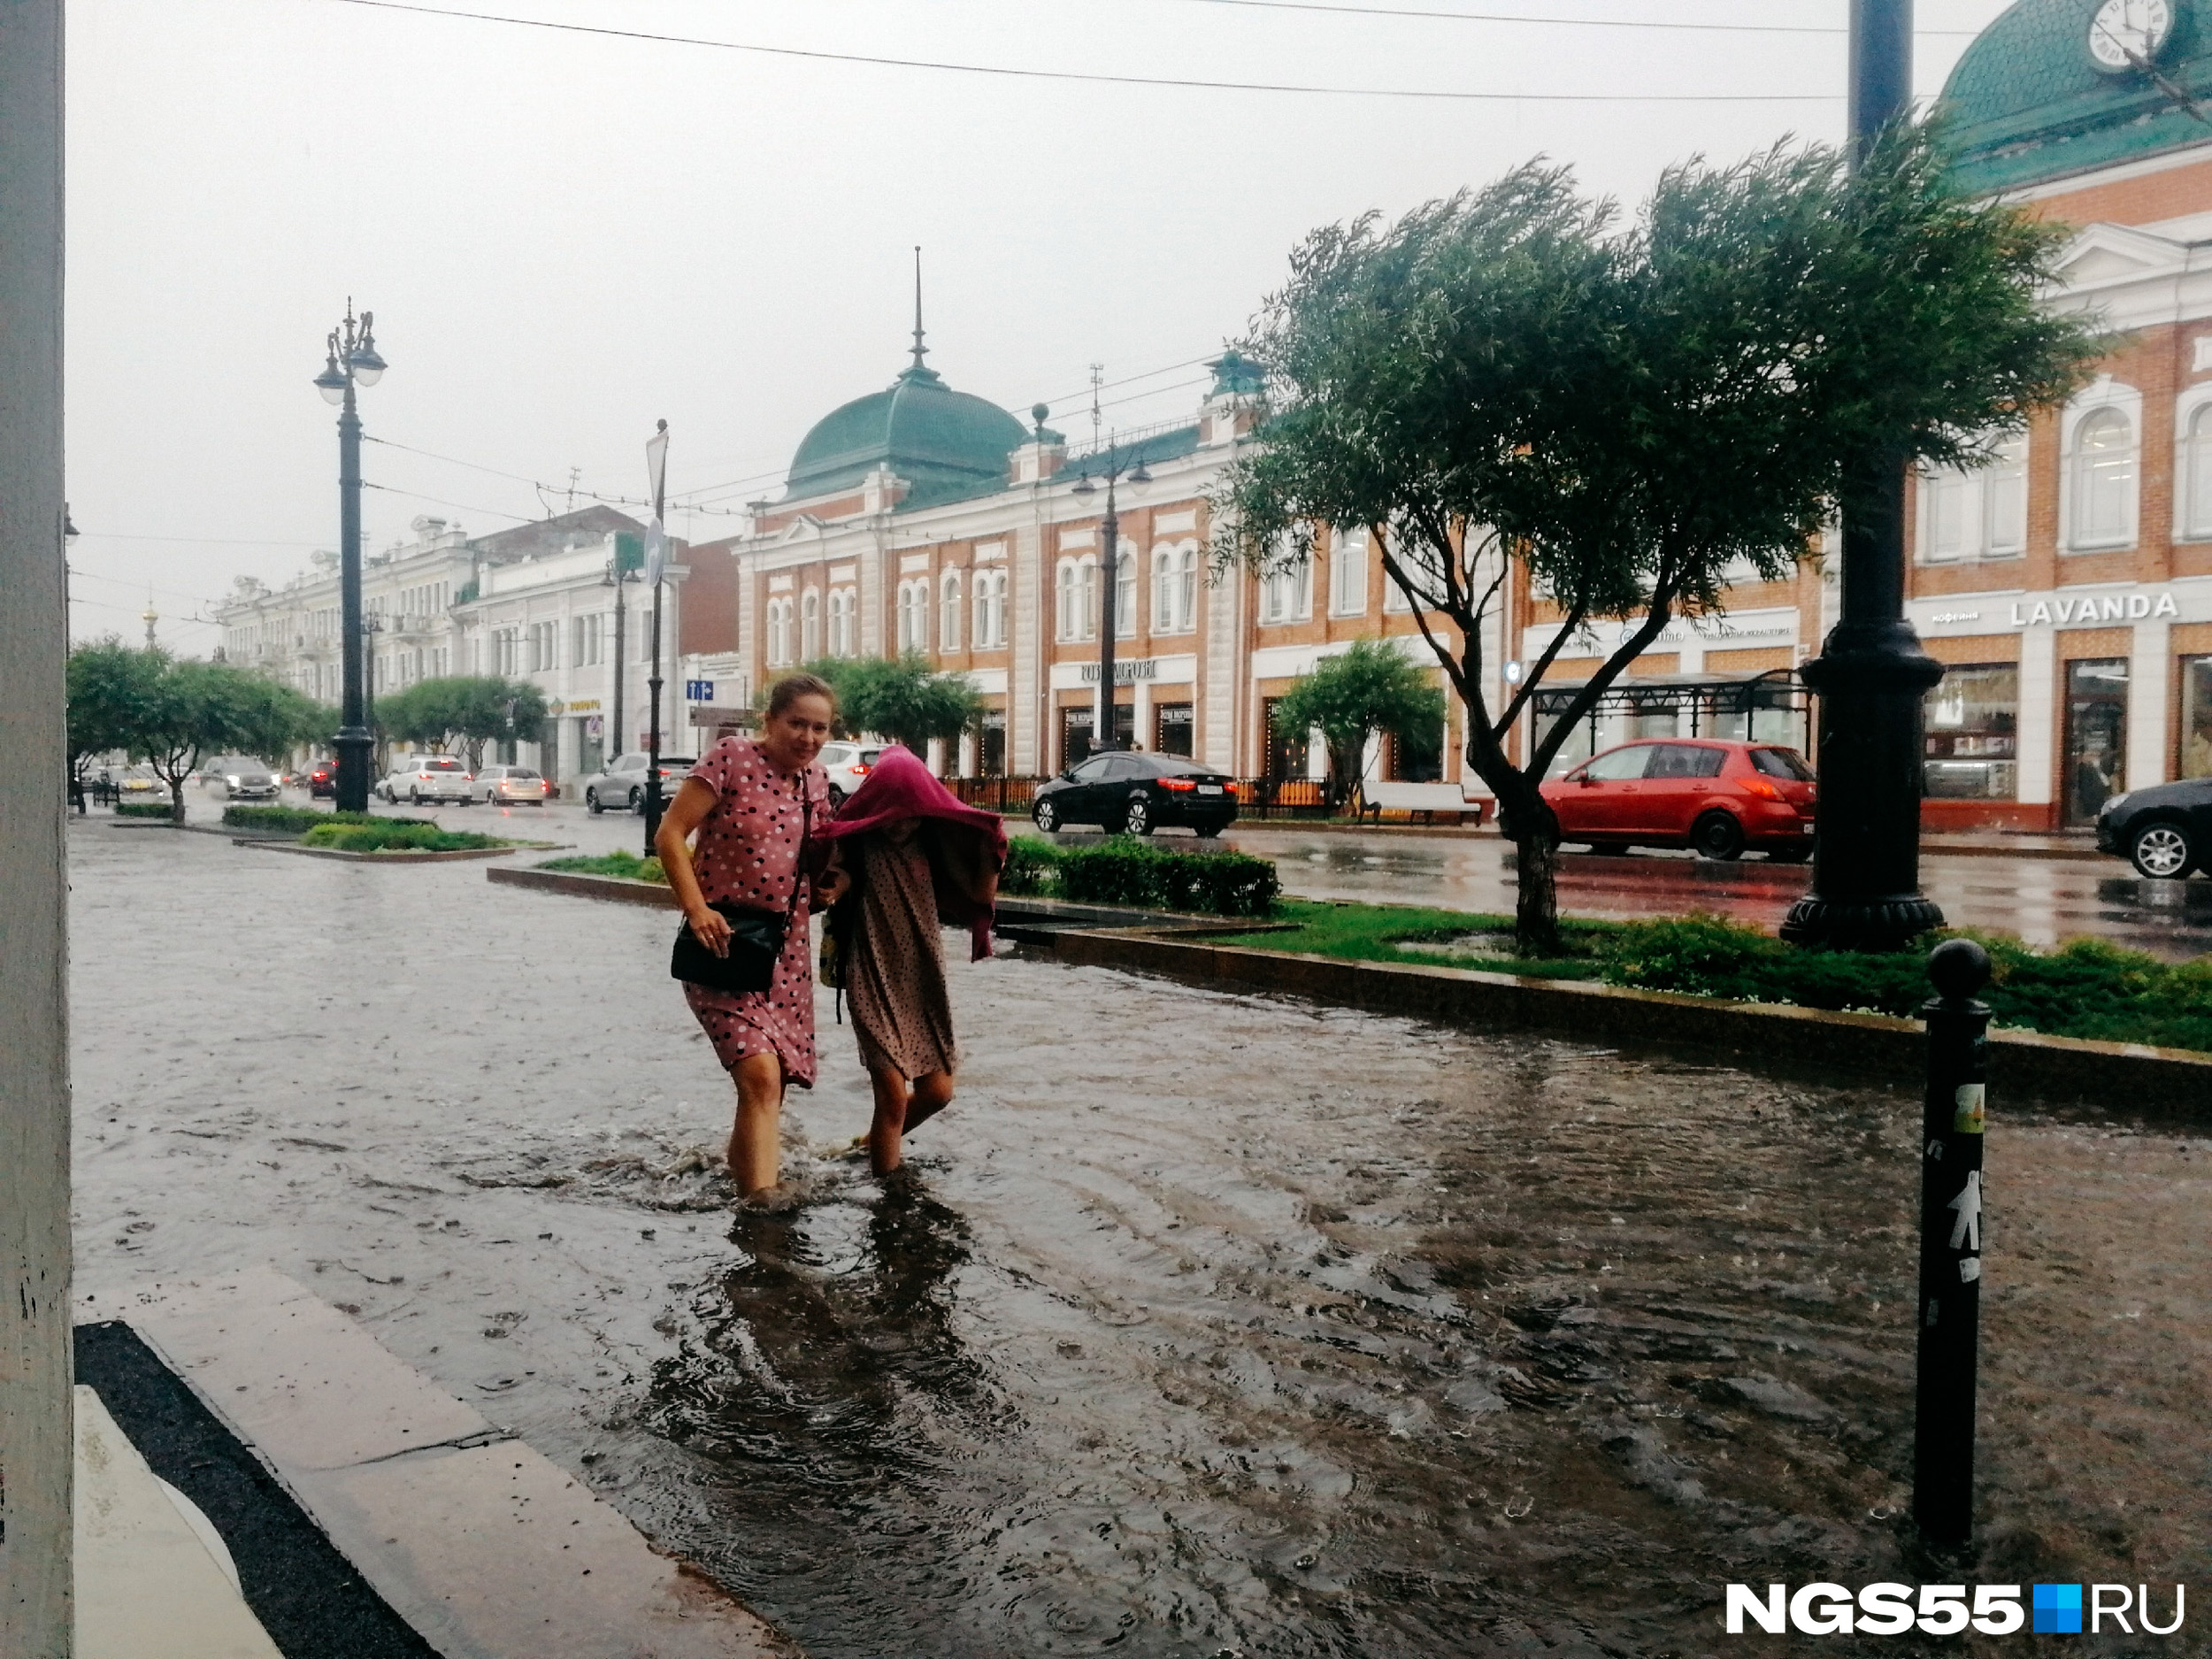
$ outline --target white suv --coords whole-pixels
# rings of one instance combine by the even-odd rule
[[[472,776],[461,760],[452,756],[419,755],[401,757],[376,790],[386,803],[396,803],[403,799],[414,805],[438,801],[466,805],[472,802]]]
[[[833,806],[840,806],[848,796],[856,792],[881,754],[884,745],[838,741],[824,744],[817,760],[828,775],[828,792]]]

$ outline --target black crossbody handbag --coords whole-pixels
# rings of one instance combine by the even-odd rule
[[[672,978],[718,991],[734,994],[765,992],[770,987],[790,927],[796,917],[802,884],[807,880],[805,864],[810,835],[810,801],[802,777],[803,836],[795,866],[794,887],[788,909],[780,913],[722,900],[709,906],[732,924],[726,956],[717,956],[698,941],[687,921],[681,923],[672,948],[670,972]]]

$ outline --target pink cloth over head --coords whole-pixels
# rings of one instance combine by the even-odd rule
[[[924,761],[901,745],[884,748],[860,787],[846,800],[833,822],[816,830],[818,838],[833,841],[879,830],[902,819],[916,819],[935,832],[922,838],[930,853],[941,921],[971,930],[973,960],[988,956],[997,878],[1007,855],[1009,837],[997,814],[964,804],[931,773]]]

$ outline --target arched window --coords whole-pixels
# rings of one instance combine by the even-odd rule
[[[1138,588],[1134,551],[1131,544],[1124,543],[1118,552],[1116,563],[1115,620],[1117,637],[1132,637],[1137,633]]]
[[[846,589],[833,589],[827,596],[828,636],[828,654],[833,657],[842,657],[849,654],[849,613]]]
[[[2075,430],[2070,546],[2080,548],[2122,546],[2132,540],[2136,472],[2136,457],[2132,422],[2122,410],[2105,407],[2085,417]]]
[[[1294,554],[1287,546],[1279,549],[1267,573],[1262,578],[1261,619],[1262,624],[1283,624],[1303,619],[1310,615],[1312,556],[1310,550]]]
[[[1063,560],[1057,567],[1057,601],[1056,610],[1056,638],[1061,641],[1072,641],[1081,637],[1081,579],[1078,565],[1071,560]]]
[[[1178,610],[1179,628],[1186,632],[1195,631],[1197,622],[1198,551],[1194,546],[1187,546],[1180,553],[1178,564]]]
[[[790,601],[787,599],[770,600],[768,607],[769,640],[768,655],[771,666],[780,666],[790,662]]]
[[[2028,437],[2024,433],[2008,438],[1996,447],[1995,458],[1985,471],[1982,485],[1984,512],[1982,549],[1987,557],[2007,557],[2024,552],[2026,541],[2027,485],[2026,465]]]
[[[802,603],[802,629],[801,660],[811,661],[821,656],[821,616],[820,595],[816,591],[809,591],[804,595]]]
[[[1179,603],[1179,587],[1177,579],[1177,555],[1174,549],[1164,547],[1155,550],[1153,560],[1152,631],[1156,634],[1180,632],[1182,624]]]
[[[941,585],[941,618],[939,630],[940,649],[946,651],[957,651],[960,648],[963,598],[961,573],[956,570],[949,570],[943,575]]]
[[[2185,503],[2183,534],[2191,538],[2212,538],[2212,402],[2199,406],[2190,420],[2182,469]]]

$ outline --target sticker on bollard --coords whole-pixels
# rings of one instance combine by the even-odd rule
[[[1955,1092],[1953,1133],[1981,1134],[1985,1127],[1985,1084],[1978,1082],[1960,1085]]]

